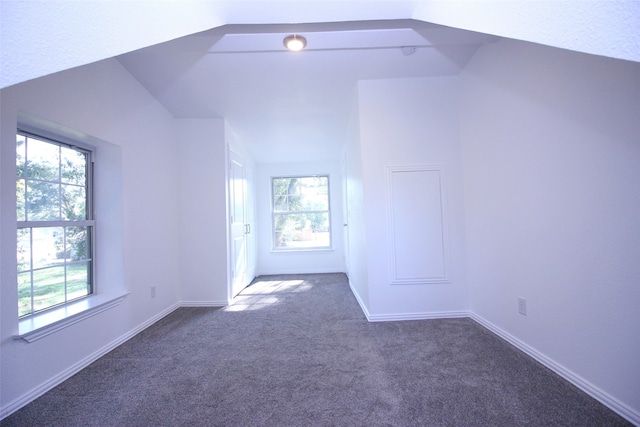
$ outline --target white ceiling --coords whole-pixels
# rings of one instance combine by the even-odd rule
[[[104,0],[80,1],[43,1],[1,0],[0,5],[0,89],[35,78],[83,65],[227,24],[267,24],[313,22],[344,22],[398,19],[410,19],[593,54],[640,62],[640,2],[633,0],[616,1],[604,0],[574,0],[552,1],[526,0],[511,1],[495,0],[277,0],[120,1]]]
[[[410,20],[295,25],[229,25],[139,50],[117,57],[133,76],[177,118],[201,118],[224,117],[246,146],[256,161],[265,163],[321,160],[336,158],[340,153],[358,80],[457,75],[481,44],[495,41],[497,37]],[[307,49],[297,53],[287,52],[283,45],[283,38],[290,33],[303,34],[308,40]],[[416,47],[415,53],[406,56],[400,47]]]

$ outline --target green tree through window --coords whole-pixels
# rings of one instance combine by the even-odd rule
[[[329,176],[302,176],[300,177],[282,177],[272,178],[274,249],[282,249],[327,248],[331,246],[329,196]]]
[[[94,224],[91,208],[91,152],[23,132],[18,132],[16,140],[16,199],[18,227],[17,234],[18,300],[19,316],[26,316],[89,295],[93,292],[93,279],[92,239]]]

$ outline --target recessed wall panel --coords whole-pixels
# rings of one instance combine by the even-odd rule
[[[444,173],[441,168],[431,167],[391,168],[387,168],[388,199],[388,212],[389,230],[392,242],[390,264],[391,282],[395,284],[414,283],[434,283],[449,282],[448,267],[443,184]]]

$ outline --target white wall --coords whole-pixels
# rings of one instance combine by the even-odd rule
[[[383,320],[389,318],[415,318],[464,314],[468,309],[465,262],[464,221],[458,114],[458,81],[456,77],[427,78],[363,81],[359,82],[360,130],[366,230],[370,319]],[[390,241],[387,210],[386,166],[419,166],[443,165],[446,171],[445,185],[451,283],[440,283],[391,285]]]
[[[640,210],[640,65],[520,42],[506,40],[482,47],[462,74],[461,129],[463,148],[471,308],[477,316],[566,369],[595,393],[624,407],[620,411],[635,410],[635,420],[640,423],[640,332],[640,226],[638,221]],[[527,316],[518,315],[517,297],[527,298]]]
[[[342,173],[339,161],[331,162],[264,164],[256,164],[256,219],[258,228],[257,259],[257,275],[337,272],[343,272],[344,268],[342,213]],[[329,174],[332,239],[333,248],[329,250],[294,252],[272,252],[271,197],[271,178],[278,176],[291,176],[308,174]]]
[[[346,205],[343,209],[346,213],[344,220],[348,224],[346,228],[345,245],[347,264],[347,271],[350,285],[362,308],[368,317],[369,297],[369,292],[367,272],[367,251],[365,221],[364,196],[361,159],[362,155],[360,141],[359,105],[357,91],[355,91],[350,120],[345,141],[344,157],[343,164],[344,182],[343,189],[347,193],[343,195]]]
[[[179,166],[178,178],[180,187],[179,198],[180,230],[180,297],[182,305],[226,305],[228,297],[227,292],[227,249],[226,182],[225,178],[226,160],[225,123],[223,119],[178,119],[177,124],[177,143]]]
[[[174,119],[114,60],[107,60],[3,89],[1,106],[2,218],[0,225],[2,248],[1,329],[0,345],[1,365],[0,404],[3,412],[29,400],[70,373],[78,366],[131,331],[170,310],[178,300],[179,267],[178,234],[178,187]],[[121,177],[113,176],[113,184],[122,192],[122,227],[117,236],[99,235],[99,239],[122,239],[124,259],[124,283],[118,285],[131,292],[120,305],[29,344],[12,338],[18,329],[17,310],[15,239],[15,129],[19,109],[118,146],[121,150]],[[151,299],[150,286],[156,286],[157,297]],[[122,280],[122,275],[111,275],[111,280]],[[96,168],[102,167],[98,157]]]

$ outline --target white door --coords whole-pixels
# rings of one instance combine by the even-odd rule
[[[229,192],[230,196],[231,260],[231,297],[235,297],[247,284],[247,269],[248,255],[247,236],[250,226],[246,220],[246,185],[244,161],[232,150],[230,150]]]
[[[255,176],[254,169],[251,164],[245,164],[245,205],[246,236],[247,254],[247,265],[245,281],[246,285],[250,283],[256,275],[257,251],[256,231],[254,226],[255,222],[255,188],[254,184]]]
[[[343,188],[343,240],[344,254],[345,268],[345,272],[349,277],[349,262],[350,258],[349,235],[349,229],[348,227],[350,218],[349,217],[350,214],[348,202],[349,197],[347,176],[347,159],[346,154],[343,161],[343,174],[342,178]]]

